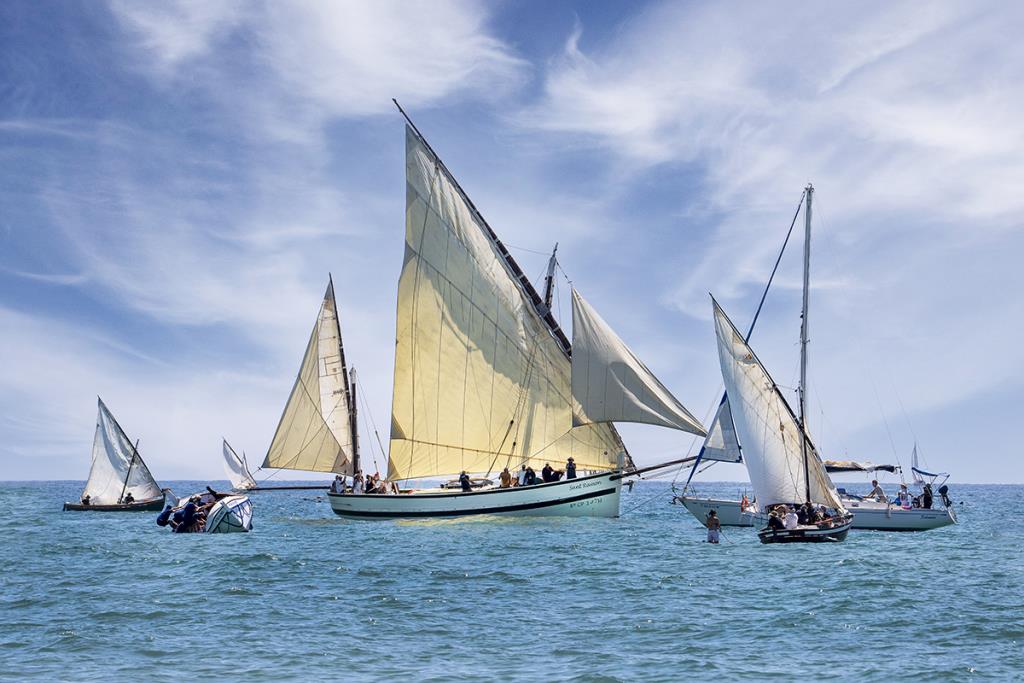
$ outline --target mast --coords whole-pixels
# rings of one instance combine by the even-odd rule
[[[351,381],[349,388],[350,405],[349,410],[350,428],[352,436],[352,466],[353,478],[359,470],[359,450],[357,424],[356,382],[356,372],[354,367],[350,373]]]
[[[799,421],[802,439],[801,445],[804,467],[806,496],[807,502],[811,502],[807,445],[807,432],[805,407],[806,399],[808,323],[810,265],[810,256],[813,186],[810,182],[806,189],[805,232],[803,276],[803,294],[801,319],[800,342],[801,355],[800,362],[799,405]]]
[[[556,255],[557,253],[558,243],[556,242],[548,264],[547,274],[545,278],[544,288],[544,307],[546,311],[550,312],[552,306],[554,285],[554,274],[557,263]]]
[[[124,485],[118,499],[118,504],[121,504],[123,500],[131,474],[137,454],[138,438],[133,447],[133,451],[128,470],[126,474]]]

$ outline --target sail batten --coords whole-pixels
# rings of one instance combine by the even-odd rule
[[[348,475],[353,474],[352,452],[354,439],[347,369],[345,364],[334,289],[332,280],[328,285],[305,351],[298,375],[263,463],[263,467],[334,473]]]
[[[82,496],[88,495],[92,505],[114,505],[122,503],[129,492],[136,501],[150,500],[161,496],[162,492],[140,455],[102,400],[98,398],[98,412],[90,472]]]
[[[624,447],[610,426],[580,431],[573,429],[568,341],[556,334],[539,310],[542,300],[432,150],[410,127],[406,127],[407,200],[405,256],[398,289],[395,368],[389,470],[389,479],[405,479],[455,474],[461,471],[484,472],[526,464],[563,463],[571,456],[582,469],[613,469]]]
[[[721,368],[738,440],[743,449],[743,456],[756,498],[762,507],[780,503],[799,503],[805,500],[809,491],[811,501],[843,511],[844,508],[813,444],[800,428],[796,417],[766,370],[721,308],[714,301],[714,316]],[[804,448],[807,454],[805,478]]]
[[[572,394],[580,409],[574,413],[574,426],[602,422],[632,422],[656,425],[704,436],[705,431],[699,422],[658,379],[574,288],[572,294],[573,329]]]

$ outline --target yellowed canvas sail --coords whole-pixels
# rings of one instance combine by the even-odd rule
[[[572,456],[580,469],[613,469],[625,447],[609,424],[573,429],[569,357],[536,311],[535,303],[493,234],[431,151],[411,128],[407,128],[407,196],[405,257],[398,290],[396,348],[389,478],[404,479],[470,472],[489,472],[526,463],[533,466],[560,465]]]
[[[347,373],[344,363],[333,284],[330,282],[308,343],[299,373],[262,467],[338,473],[352,475],[351,453],[353,438],[351,427]]]

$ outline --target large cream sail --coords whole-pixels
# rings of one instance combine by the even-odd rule
[[[767,372],[718,304],[714,301],[714,314],[721,369],[736,431],[756,499],[762,507],[779,503],[803,503],[808,495],[801,439],[805,437],[790,408]],[[813,444],[807,439],[807,468],[811,501],[840,510],[845,510]]]
[[[250,472],[245,459],[237,454],[225,439],[222,448],[224,460],[223,463],[224,471],[234,490],[248,490],[256,487],[257,483]]]
[[[347,370],[345,364],[333,284],[329,282],[316,322],[311,333],[299,372],[262,467],[336,473],[353,475],[351,454],[353,440]]]
[[[604,422],[636,422],[671,428],[702,436],[706,433],[700,423],[669,391],[574,288],[572,294],[573,335],[572,350],[572,394],[580,409],[573,415],[574,425]]]
[[[405,479],[468,472],[490,472],[506,466],[560,464],[573,457],[579,469],[614,469],[624,448],[611,425],[592,425],[573,430],[569,358],[536,311],[535,304],[512,261],[438,159],[412,129],[407,127],[407,195],[405,256],[398,289],[396,345],[389,479]]]
[[[98,412],[90,472],[82,496],[89,495],[91,505],[120,505],[129,492],[136,501],[145,501],[161,497],[162,491],[139,454],[103,402],[98,398]]]
[[[706,460],[737,463],[742,462],[742,455],[737,437],[728,396],[725,396],[720,404],[712,422],[699,455],[700,460]]]

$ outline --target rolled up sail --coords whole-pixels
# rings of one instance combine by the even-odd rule
[[[438,158],[410,127],[406,130],[407,198],[405,259],[399,281],[389,479],[402,479],[498,470],[506,466],[560,464],[573,457],[579,469],[613,470],[625,449],[611,425],[602,424],[573,429],[569,357],[537,310],[541,300],[524,281],[522,274]]]
[[[574,425],[608,422],[630,422],[651,424],[705,436],[705,431],[699,422],[669,391],[574,288],[572,294],[573,333],[572,352],[572,394],[579,407],[574,413]]]
[[[98,412],[89,477],[83,491],[83,497],[88,495],[92,505],[118,505],[129,494],[139,502],[161,497],[162,491],[134,446],[101,399],[98,399]]]
[[[353,441],[347,368],[345,364],[333,284],[329,282],[317,319],[310,336],[299,372],[262,466],[266,468],[277,468],[353,475],[351,454]]]
[[[257,487],[257,483],[250,472],[244,457],[237,454],[225,439],[222,448],[224,459],[223,463],[224,471],[234,490],[246,490]]]
[[[789,406],[768,373],[718,304],[714,301],[714,314],[721,369],[736,431],[755,496],[762,507],[779,503],[793,504],[805,502],[807,488],[801,440],[806,438]],[[811,501],[840,510],[844,508],[813,444],[807,439],[807,468]]]

